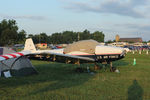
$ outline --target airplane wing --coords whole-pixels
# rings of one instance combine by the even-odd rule
[[[86,61],[94,62],[95,60],[91,58],[87,57],[83,57],[71,55],[65,54],[56,53],[48,51],[39,52],[35,52],[33,53],[29,51],[22,51],[20,52],[12,53],[8,54],[0,55],[0,61],[9,60],[7,59],[16,58],[22,56],[38,55],[52,55],[58,57],[62,57],[66,59],[68,58],[71,59],[76,59]]]
[[[66,54],[56,53],[49,51],[45,51],[43,52],[36,52],[31,54],[34,55],[38,55],[36,54],[43,55],[53,55],[57,57],[62,57],[66,58],[75,59],[81,60],[94,62],[96,60],[88,57],[85,57],[77,56]]]

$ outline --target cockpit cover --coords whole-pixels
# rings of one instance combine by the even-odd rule
[[[99,46],[99,43],[97,41],[93,40],[81,40],[83,41],[74,42],[74,43],[69,45],[64,49],[64,53],[69,53],[75,51],[86,52],[84,53],[94,54],[95,53],[95,49],[98,44]]]

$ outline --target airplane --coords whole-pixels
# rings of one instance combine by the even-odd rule
[[[11,58],[15,58],[23,56],[27,56],[30,58],[37,57],[37,56],[41,58],[43,60],[45,59],[68,64],[77,64],[79,65],[83,63],[94,63],[95,65],[95,69],[98,69],[98,67],[97,63],[108,64],[110,64],[110,71],[112,72],[114,71],[112,65],[112,61],[120,60],[121,59],[125,57],[125,55],[126,51],[122,48],[117,47],[107,46],[100,45],[97,41],[93,40],[83,40],[76,42],[73,43],[67,46],[66,48],[62,49],[44,50],[36,50],[35,46],[31,38],[27,39],[26,38],[25,46],[23,51],[9,54],[0,55],[0,62],[4,60],[11,59]]]

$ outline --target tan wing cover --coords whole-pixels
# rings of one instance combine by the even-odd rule
[[[83,40],[81,41],[75,42],[72,44],[71,44],[64,49],[64,53],[67,53],[65,54],[75,51],[79,51],[88,53],[92,54],[95,53],[95,49],[98,44],[99,46],[99,43],[97,41],[93,40]]]

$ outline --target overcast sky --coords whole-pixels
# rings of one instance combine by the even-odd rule
[[[43,32],[44,32],[50,35],[52,33],[57,32],[61,32],[66,30],[75,31],[82,31],[86,29],[87,29],[92,32],[97,31],[103,31],[105,34],[105,40],[111,40],[115,39],[115,35],[117,34],[121,37],[142,37],[144,41],[145,40],[150,40],[150,12],[149,14],[150,8],[150,0],[0,0],[0,21],[4,19],[14,19],[18,22],[19,29],[23,29],[29,34],[37,34]]]

